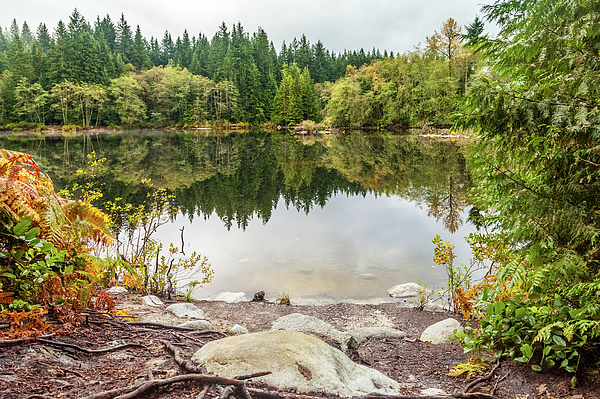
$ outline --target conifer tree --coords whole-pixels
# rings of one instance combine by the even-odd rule
[[[130,63],[133,55],[133,50],[134,44],[133,37],[133,33],[125,18],[122,12],[121,17],[117,23],[116,30],[116,52],[121,55],[122,60],[126,63]]]
[[[160,65],[167,65],[170,60],[174,59],[175,53],[175,46],[169,32],[166,30],[161,41]]]

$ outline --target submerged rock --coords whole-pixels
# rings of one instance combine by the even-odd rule
[[[398,394],[400,385],[378,371],[355,363],[342,352],[314,337],[295,331],[268,331],[234,336],[209,342],[193,355],[192,360],[206,367],[208,371],[227,378],[270,370],[272,374],[254,379],[278,388],[295,388],[300,392],[325,392],[342,396],[361,396],[373,392],[384,394]]]

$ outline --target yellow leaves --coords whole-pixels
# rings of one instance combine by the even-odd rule
[[[114,315],[124,321],[129,321],[127,322],[135,321],[135,316],[131,315],[131,311],[127,309],[123,309],[115,312]],[[105,315],[109,315],[109,313],[105,313]]]
[[[453,251],[454,247],[453,245],[446,241],[443,241],[439,235],[435,235],[437,236],[432,240],[432,243],[436,244],[436,248],[434,250],[434,256],[433,261],[439,265],[451,265],[456,256]]]
[[[489,367],[480,357],[476,357],[465,364],[458,364],[451,368],[450,372],[447,375],[451,377],[458,377],[467,372],[467,378],[469,378],[474,374],[482,373]]]

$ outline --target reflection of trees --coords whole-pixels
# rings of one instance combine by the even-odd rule
[[[53,178],[57,187],[66,187],[79,179],[74,170],[86,167],[86,155],[92,151],[105,158],[107,168],[96,175],[104,195],[101,202],[118,198],[135,205],[143,203],[148,190],[141,182],[142,177],[151,179],[155,186],[165,188],[176,196],[170,205],[180,208],[188,217],[217,215],[229,228],[235,224],[244,229],[254,216],[266,223],[281,198],[287,205],[308,213],[315,206],[323,207],[334,194],[361,195],[372,193],[398,196],[428,207],[428,215],[442,221],[447,230],[454,232],[461,226],[468,182],[464,159],[456,145],[448,142],[410,137],[365,137],[363,132],[354,132],[338,137],[322,138],[305,143],[293,136],[257,131],[241,134],[213,134],[178,132],[150,132],[100,136],[80,136],[55,139],[25,139],[21,141],[3,139],[2,147],[32,154]],[[67,144],[70,149],[68,155],[63,151]]]
[[[462,214],[465,206],[464,187],[461,187],[455,183],[453,177],[448,177],[448,189],[447,193],[441,192],[435,194],[438,194],[427,199],[429,200],[427,216],[435,218],[438,222],[441,218],[445,229],[451,233],[456,232],[463,223]]]

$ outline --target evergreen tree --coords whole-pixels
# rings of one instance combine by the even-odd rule
[[[193,48],[192,61],[190,66],[190,70],[194,75],[208,76],[209,74],[207,63],[208,63],[209,51],[210,44],[206,36],[200,33],[198,39],[194,44]]]
[[[184,68],[190,68],[192,61],[193,52],[190,39],[187,30],[184,31],[182,38],[177,37],[175,48],[174,60],[176,64]]]
[[[227,28],[224,22],[223,22],[220,27],[218,32],[212,37],[207,62],[207,71],[209,75],[208,77],[217,82],[224,80],[220,73],[223,69],[223,64],[228,52],[230,41],[230,36]],[[226,72],[229,69],[225,68]]]
[[[153,37],[151,37],[150,42],[150,49],[148,53],[149,59],[153,66],[156,66],[161,65],[160,60],[160,47],[158,41]]]
[[[252,46],[254,63],[255,61],[259,74],[259,85],[260,89],[258,95],[259,101],[264,111],[265,118],[270,117],[272,110],[272,103],[277,90],[277,83],[275,79],[275,67],[272,46],[272,42],[269,42],[267,34],[260,26],[258,32],[253,35],[253,41]]]
[[[121,55],[122,60],[126,63],[130,63],[133,55],[134,40],[133,39],[133,33],[130,27],[124,17],[124,15],[122,12],[121,17],[117,23],[116,30],[116,52]]]
[[[36,33],[37,39],[39,42],[41,46],[44,53],[44,54],[48,54],[47,53],[50,48],[52,39],[45,24],[41,22],[37,29]]]
[[[108,46],[111,51],[115,51],[117,46],[116,42],[117,34],[115,26],[111,19],[108,14],[100,21],[98,16],[95,26],[95,32],[101,34],[104,38]]]
[[[34,37],[26,21],[24,21],[21,29],[21,33],[20,37],[24,47],[27,50],[29,50],[33,43],[34,39]]]
[[[297,49],[295,52],[295,61],[301,70],[312,65],[313,61],[313,54],[312,49],[309,42],[304,34],[303,34],[298,44]]]
[[[174,59],[175,53],[175,47],[170,34],[167,30],[166,30],[161,42],[160,65],[167,65],[171,59]]]
[[[133,46],[131,57],[131,63],[137,70],[148,69],[152,67],[147,48],[147,44],[141,33],[139,24],[136,29]]]
[[[329,62],[325,47],[319,39],[313,47],[314,60],[309,67],[309,71],[314,78],[315,83],[322,83],[326,81],[330,80],[328,70],[328,66]]]

